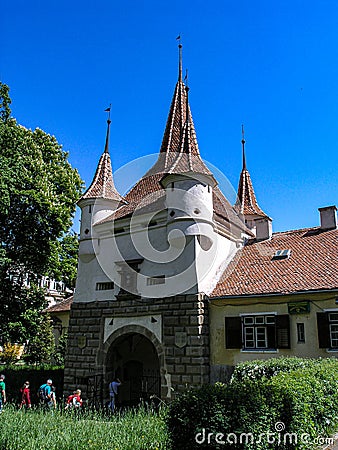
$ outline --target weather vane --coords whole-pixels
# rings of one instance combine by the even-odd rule
[[[108,117],[107,121],[111,122],[110,121],[110,117],[111,107],[111,103],[108,108],[103,111],[108,112]]]

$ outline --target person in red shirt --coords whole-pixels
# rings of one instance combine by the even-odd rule
[[[81,391],[82,390],[78,389],[72,395],[68,396],[67,401],[67,403],[65,409],[78,409],[82,407],[83,401],[81,397]]]
[[[31,408],[30,390],[29,385],[29,381],[26,381],[23,386],[20,390],[21,394],[22,394],[21,403],[19,407],[20,409],[24,406],[26,409]]]

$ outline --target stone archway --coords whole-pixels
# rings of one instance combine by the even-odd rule
[[[131,406],[139,404],[143,400],[148,402],[153,395],[159,398],[168,397],[168,389],[165,376],[166,372],[164,365],[164,354],[162,346],[155,336],[147,329],[141,326],[133,325],[122,327],[114,332],[108,339],[104,347],[104,376],[106,386],[114,377],[118,377],[122,382],[119,394],[119,401],[121,405],[127,405]]]

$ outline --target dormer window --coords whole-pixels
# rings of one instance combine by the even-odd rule
[[[274,259],[286,259],[290,257],[291,251],[290,249],[284,249],[282,250],[277,250],[274,255],[273,258]]]

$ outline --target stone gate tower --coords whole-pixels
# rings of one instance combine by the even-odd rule
[[[105,147],[92,183],[79,202],[81,210],[81,224],[78,275],[70,319],[68,351],[65,370],[65,389],[72,390],[79,385],[88,397],[100,402],[107,396],[107,384],[115,375],[123,381],[120,393],[121,401],[126,404],[134,404],[153,395],[169,401],[176,392],[184,390],[188,386],[198,386],[209,382],[209,350],[208,294],[212,291],[225,267],[242,247],[247,229],[218,187],[213,175],[201,159],[188,99],[189,89],[182,80],[182,48],[179,44],[179,73],[157,162],[136,184],[124,198],[117,192],[113,180],[109,149],[109,119]]]

